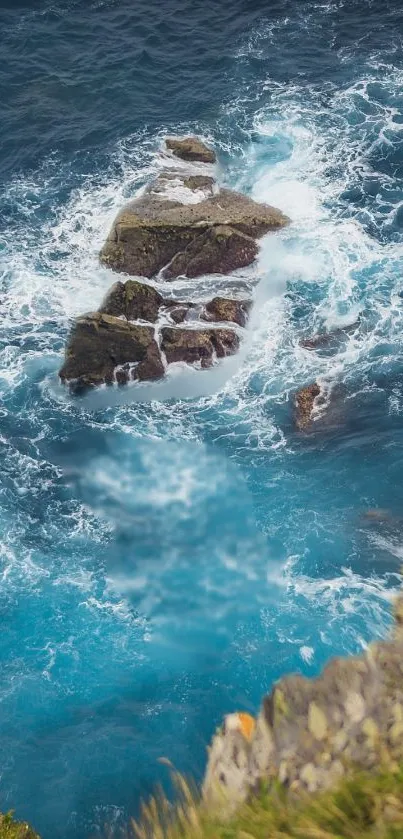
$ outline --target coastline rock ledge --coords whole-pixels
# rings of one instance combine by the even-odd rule
[[[353,770],[399,772],[403,759],[403,595],[395,603],[395,623],[392,636],[388,640],[371,644],[363,655],[333,659],[318,678],[308,679],[296,674],[282,678],[264,700],[257,720],[246,729],[241,714],[230,714],[213,739],[203,789],[203,797],[208,807],[218,808],[220,813],[230,815],[263,784],[280,783],[293,794],[315,793],[332,787]]]
[[[235,300],[213,294],[206,301],[178,300],[163,289],[173,289],[169,283],[179,277],[192,279],[211,274],[227,275],[254,262],[259,250],[258,240],[268,232],[281,230],[290,220],[279,210],[228,189],[220,189],[212,176],[216,153],[196,137],[166,139],[165,155],[168,165],[141,195],[120,211],[100,255],[100,262],[117,272],[137,278],[115,282],[99,307],[75,320],[67,345],[64,363],[58,375],[75,393],[104,384],[125,384],[130,381],[152,381],[163,377],[169,364],[181,362],[206,368],[238,350],[242,331],[247,322],[253,300],[245,298],[242,283],[234,292]]]

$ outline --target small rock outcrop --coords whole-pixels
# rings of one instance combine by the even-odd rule
[[[185,161],[212,164],[216,162],[216,153],[197,137],[192,136],[184,138],[166,138],[166,148],[170,151],[177,157]]]
[[[66,358],[59,374],[62,381],[69,383],[72,390],[78,392],[97,385],[117,383],[124,384],[131,380],[154,380],[163,376],[164,370],[158,346],[155,340],[153,328],[134,324],[120,318],[96,312],[77,319],[70,336],[66,351]]]
[[[228,273],[250,264],[256,258],[258,247],[255,240],[272,230],[277,230],[286,225],[288,220],[280,211],[266,205],[260,204],[245,196],[226,189],[201,201],[186,204],[152,192],[146,193],[126,206],[117,217],[100,256],[101,262],[117,271],[131,275],[152,278],[165,268],[164,277],[171,279],[183,275],[194,278],[206,273]]]
[[[179,329],[167,327],[162,329],[161,335],[162,337],[161,348],[165,355],[167,362],[171,363],[183,361],[192,364],[198,363],[204,369],[212,366],[215,358],[222,358],[236,352],[239,347],[239,336],[231,329]]]
[[[206,304],[204,313],[201,318],[206,321],[221,322],[226,321],[235,323],[242,327],[246,325],[251,307],[251,301],[245,300],[236,300],[220,297],[216,297]]]
[[[110,289],[99,310],[102,313],[113,316],[118,317],[124,316],[127,320],[144,320],[150,323],[157,322],[159,310],[164,301],[162,295],[157,292],[152,286],[128,279],[126,283],[118,282]]]
[[[281,782],[291,793],[314,792],[329,788],[352,769],[375,770],[382,766],[397,772],[403,759],[403,597],[399,597],[395,610],[396,625],[391,640],[372,644],[362,656],[334,659],[317,679],[308,679],[298,675],[282,678],[265,699],[255,725],[245,725],[242,715],[230,714],[214,738],[211,746],[203,790],[204,799],[209,806],[219,808],[221,813],[230,813],[262,783]]]
[[[304,387],[298,391],[295,397],[295,423],[298,430],[304,431],[308,430],[312,423],[312,416],[316,400],[320,395],[321,391],[320,387],[317,383],[313,383]]]

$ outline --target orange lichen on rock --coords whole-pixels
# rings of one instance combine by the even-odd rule
[[[239,712],[238,716],[240,723],[240,728],[242,733],[247,739],[251,739],[256,727],[256,722],[255,718],[251,715],[244,712]]]
[[[245,739],[250,740],[254,733],[256,725],[256,721],[254,717],[248,713],[244,712],[235,712],[235,713],[227,715],[225,719],[225,731],[236,731],[242,734]]]

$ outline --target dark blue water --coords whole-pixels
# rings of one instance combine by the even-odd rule
[[[49,839],[86,839],[125,821],[158,781],[167,782],[167,770],[157,759],[168,756],[179,769],[202,776],[206,744],[223,714],[236,708],[254,712],[275,678],[293,669],[313,676],[331,655],[356,651],[388,630],[390,598],[398,585],[403,552],[403,296],[403,12],[399,0],[277,0],[166,0],[162,3],[119,0],[40,0],[30,3],[1,0],[0,9],[1,194],[0,549],[0,810],[13,808]],[[57,374],[72,317],[97,306],[114,275],[98,265],[97,254],[117,210],[159,168],[164,133],[200,132],[219,149],[219,181],[285,209],[294,225],[264,242],[258,266],[244,273],[247,284],[259,277],[254,314],[240,356],[211,372],[174,371],[165,383],[74,400],[58,385]],[[293,428],[289,397],[297,387],[319,378],[329,396],[329,421],[310,436],[298,436]],[[309,353],[298,341],[319,331],[351,325],[360,322],[331,352]],[[373,507],[389,510],[387,521],[369,523],[362,514]],[[211,279],[198,287],[207,295]]]

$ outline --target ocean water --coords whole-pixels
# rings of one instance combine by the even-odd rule
[[[403,510],[403,9],[398,0],[163,0],[36,0],[2,0],[0,7],[0,219],[1,327],[0,340],[0,807],[32,822],[44,839],[86,839],[103,835],[107,824],[115,834],[159,781],[169,790],[169,772],[160,757],[200,779],[205,763],[207,743],[224,713],[237,709],[256,712],[262,696],[282,674],[296,670],[313,677],[331,656],[361,651],[370,639],[386,636],[390,622],[390,602],[401,581]],[[219,182],[280,207],[292,217],[292,226],[264,240],[257,265],[227,279],[203,278],[192,292],[207,299],[217,289],[250,289],[256,301],[240,354],[206,373],[175,367],[160,385],[104,390],[82,399],[70,397],[57,381],[65,342],[73,316],[96,307],[114,278],[96,256],[117,211],[162,165],[161,145],[164,134],[198,132],[217,147]],[[318,378],[328,397],[328,410],[309,435],[295,433],[292,418],[292,393]],[[299,342],[321,331],[349,327],[332,348],[310,353]],[[375,521],[364,515],[373,508],[388,511]]]

